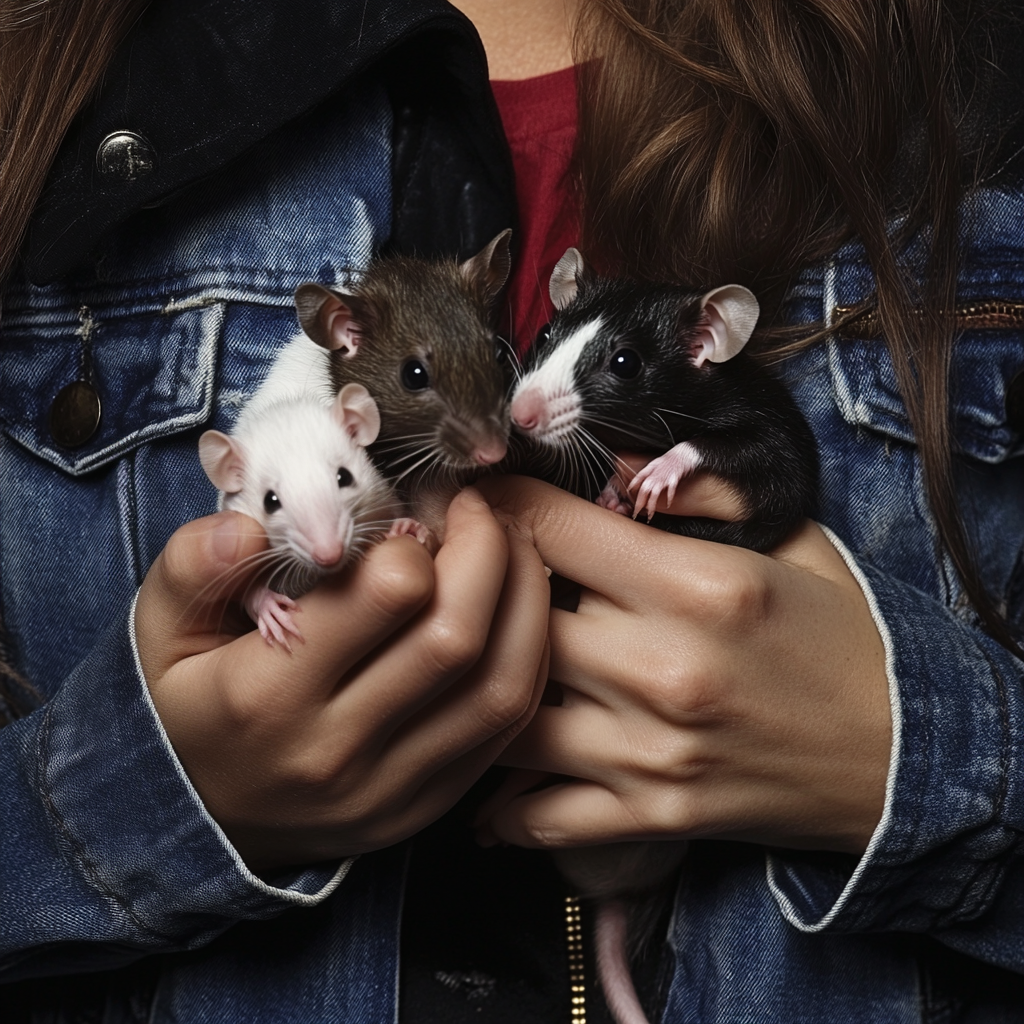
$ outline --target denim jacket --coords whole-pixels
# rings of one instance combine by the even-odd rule
[[[316,123],[279,132],[240,168],[132,221],[109,239],[92,268],[43,287],[16,282],[7,291],[0,333],[0,589],[16,662],[47,698],[40,710],[0,731],[0,979],[34,1000],[36,1022],[71,1024],[86,1007],[106,1024],[244,1022],[379,1024],[396,1019],[397,948],[405,853],[400,847],[263,881],[249,872],[201,803],[167,741],[143,681],[133,642],[132,599],[145,572],[175,527],[217,505],[196,457],[197,435],[209,426],[227,429],[293,330],[292,289],[310,277],[329,283],[364,262],[389,233],[390,106],[378,88],[367,84]],[[744,844],[692,844],[671,925],[674,971],[663,1018],[666,1022],[1024,1021],[1024,667],[977,628],[948,566],[937,560],[918,459],[885,350],[876,339],[836,338],[789,362],[785,373],[819,440],[822,460],[821,520],[864,589],[885,645],[894,730],[884,815],[863,858],[775,851]],[[964,331],[953,362],[954,406],[961,505],[989,586],[1018,627],[1024,620],[1024,446],[1021,417],[1024,325]],[[965,209],[962,302],[1024,303],[1024,194],[990,189],[973,196]],[[817,321],[870,293],[870,273],[853,244],[803,275],[792,297],[793,317]],[[75,449],[60,447],[50,434],[49,411],[59,389],[78,379],[95,386],[104,404],[98,433]],[[98,972],[55,986],[52,976]]]

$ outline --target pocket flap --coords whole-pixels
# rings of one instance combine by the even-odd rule
[[[226,306],[219,301],[167,313],[150,310],[138,313],[81,309],[77,315],[48,312],[45,317],[17,318],[5,324],[0,344],[0,424],[7,435],[43,459],[73,475],[81,475],[104,465],[141,443],[201,425],[211,415],[218,344]],[[60,445],[51,434],[50,413],[57,394],[70,383],[80,379],[88,380],[99,395],[101,410],[98,430],[82,444],[71,448]]]

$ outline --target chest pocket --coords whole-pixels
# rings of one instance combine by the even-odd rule
[[[5,434],[37,456],[74,477],[102,467],[138,445],[187,430],[208,420],[213,406],[218,347],[225,314],[225,303],[217,302],[175,312],[149,311],[139,313],[82,309],[76,314],[63,311],[48,318],[43,314],[5,324],[0,349],[0,421]],[[66,390],[76,381],[81,383],[73,397]],[[98,399],[100,416],[95,424],[93,403]]]

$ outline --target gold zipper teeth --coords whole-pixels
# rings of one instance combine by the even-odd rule
[[[956,330],[1007,329],[1024,329],[1024,303],[991,300],[958,307],[954,311],[954,321]],[[855,316],[856,306],[836,306],[832,312],[832,321],[841,320],[845,317],[852,317],[837,325],[833,333],[842,338],[853,339],[877,338],[881,336],[881,325],[877,310],[872,309]]]
[[[569,895],[565,900],[565,916],[571,999],[571,1024],[586,1024],[586,1006],[584,956],[580,905],[579,897]]]

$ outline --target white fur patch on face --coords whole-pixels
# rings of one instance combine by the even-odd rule
[[[582,327],[559,344],[545,361],[522,378],[517,389],[517,393],[529,387],[540,388],[546,396],[563,396],[573,392],[575,383],[574,371],[584,349],[598,334],[602,325],[602,318],[598,317]]]
[[[534,439],[551,443],[570,432],[578,421],[581,404],[576,388],[575,369],[585,348],[599,334],[603,320],[599,317],[580,328],[557,346],[543,362],[520,380],[512,400],[512,417],[516,423],[517,405],[529,404],[536,425],[527,430]],[[538,403],[543,410],[538,410]]]

